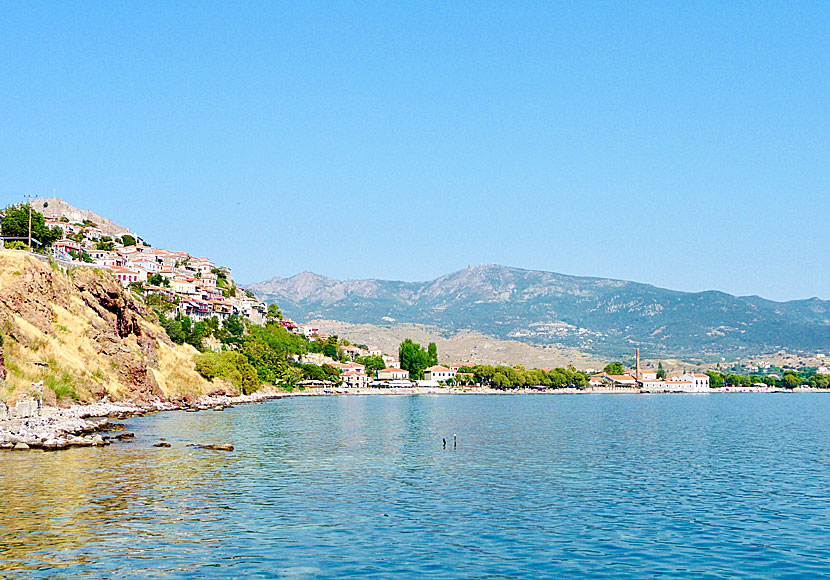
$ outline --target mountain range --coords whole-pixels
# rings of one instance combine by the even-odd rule
[[[429,324],[448,333],[469,329],[503,339],[513,339],[536,345],[559,345],[577,348],[584,352],[608,356],[630,353],[634,346],[648,350],[652,355],[693,357],[712,360],[719,357],[749,356],[782,350],[812,352],[830,350],[830,301],[813,299],[778,302],[755,296],[734,296],[720,291],[682,292],[630,281],[575,276],[495,265],[472,266],[426,282],[411,282],[376,280],[337,280],[306,271],[288,278],[275,277],[248,287],[265,301],[278,303],[285,315],[302,321],[318,318],[382,325],[401,323]]]

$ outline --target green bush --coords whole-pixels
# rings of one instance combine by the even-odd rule
[[[224,351],[220,352],[206,352],[197,356],[195,362],[195,370],[210,381],[216,378],[228,380],[243,394],[249,394],[257,390],[260,385],[256,370],[248,361],[247,357],[237,351]]]

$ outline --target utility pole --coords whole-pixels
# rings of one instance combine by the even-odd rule
[[[28,214],[28,245],[29,251],[32,251],[32,231],[32,216],[31,201],[37,197],[33,195],[26,195],[23,197],[27,198]]]

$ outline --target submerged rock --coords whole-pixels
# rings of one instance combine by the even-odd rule
[[[195,445],[196,448],[212,450],[232,451],[234,450],[234,446],[230,444],[210,444],[206,445]]]
[[[153,445],[154,447],[167,448],[171,447],[171,444],[163,441],[160,442]]]

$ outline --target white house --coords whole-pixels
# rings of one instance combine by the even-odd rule
[[[672,383],[688,383],[689,392],[705,392],[709,390],[710,384],[709,376],[705,374],[695,373],[685,373],[683,374],[674,374],[668,377],[666,383],[667,383],[666,388],[686,388]]]
[[[146,276],[139,272],[120,266],[111,266],[111,271],[118,279],[125,288],[131,283],[136,282],[142,282],[146,281]]]
[[[171,287],[175,292],[188,295],[193,295],[197,294],[197,285],[193,279],[176,277],[171,280]]]
[[[656,372],[655,377],[646,379],[640,379],[639,384],[643,391],[644,392],[661,393],[666,391],[666,385],[665,381],[656,378]]]
[[[446,381],[455,377],[457,371],[438,365],[434,365],[424,370],[424,379],[428,381]]]
[[[409,380],[409,372],[405,370],[395,367],[387,367],[377,371],[377,380]]]
[[[319,329],[305,324],[299,324],[295,333],[304,335],[306,338],[310,338],[314,335],[319,334]]]
[[[353,388],[366,388],[369,384],[370,378],[366,373],[354,370],[350,370],[345,372],[341,375],[341,379],[344,385]]]
[[[353,362],[343,363],[334,362],[329,365],[341,370],[343,373],[352,371],[356,372],[365,373],[365,366],[358,363]]]

